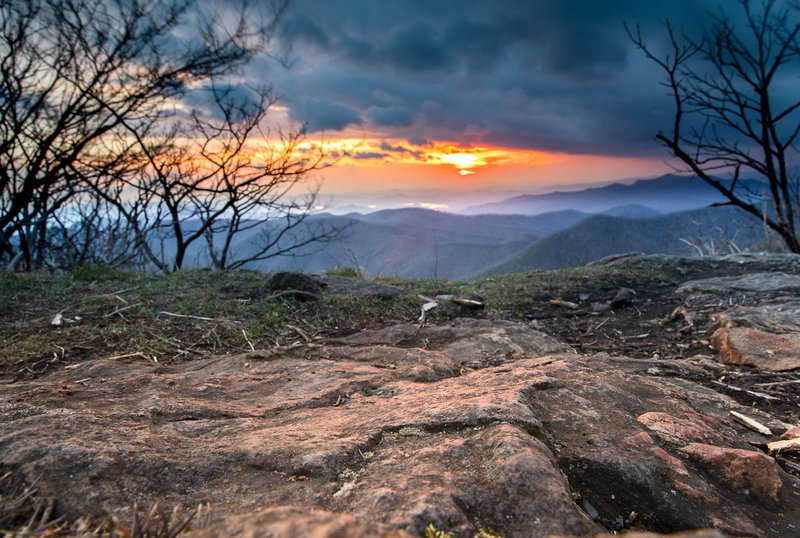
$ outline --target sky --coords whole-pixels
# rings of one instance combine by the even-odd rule
[[[632,45],[623,25],[640,26],[649,43],[658,49],[666,37],[661,21],[666,19],[689,31],[696,30],[709,10],[718,9],[716,0],[404,0],[391,2],[355,0],[294,0],[282,23],[275,45],[287,65],[262,58],[248,67],[248,78],[272,85],[281,98],[270,113],[274,122],[305,126],[310,140],[324,140],[331,156],[345,155],[334,166],[319,173],[327,193],[347,193],[422,189],[539,191],[549,186],[657,176],[671,171],[667,151],[655,141],[655,135],[670,125],[673,107],[659,69]]]

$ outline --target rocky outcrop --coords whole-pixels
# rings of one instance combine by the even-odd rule
[[[748,301],[752,303],[757,299],[761,304],[782,299],[786,301],[797,297],[800,292],[800,275],[788,274],[781,272],[770,272],[768,273],[749,273],[741,276],[721,277],[686,282],[677,289],[676,293],[685,297],[688,302],[693,305],[717,302],[721,305],[741,304]]]
[[[695,309],[711,308],[715,313],[713,326],[715,330],[711,340],[723,360],[730,363],[746,365],[768,371],[788,371],[800,369],[800,303],[797,299],[800,294],[800,276],[777,271],[766,273],[754,273],[733,277],[727,277],[690,281],[679,287],[676,293],[683,297],[689,307]]]
[[[730,364],[741,364],[769,371],[788,371],[800,368],[800,332],[792,334],[777,334],[753,328],[731,326],[727,326],[716,331],[712,338],[712,343],[719,352],[722,359]]]
[[[751,444],[772,440],[730,420],[729,410],[754,414],[728,397],[688,380],[654,373],[704,368],[702,361],[640,360],[601,354],[583,355],[521,323],[459,320],[442,327],[395,326],[332,340],[168,366],[131,359],[91,361],[73,365],[35,380],[0,386],[0,459],[3,471],[37,484],[40,494],[57,499],[56,512],[70,519],[87,513],[98,517],[136,503],[187,506],[210,502],[215,523],[196,536],[421,536],[429,525],[464,537],[483,532],[504,536],[594,535],[617,529],[664,532],[711,528],[734,535],[794,536],[800,521],[800,481]],[[766,414],[755,417],[779,433],[786,428]]]

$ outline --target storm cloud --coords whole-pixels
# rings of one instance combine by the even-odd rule
[[[283,71],[270,70],[271,83],[285,96],[291,119],[304,124],[309,132],[358,128],[398,140],[444,140],[465,144],[491,144],[511,148],[618,156],[651,156],[664,152],[652,139],[660,129],[668,129],[673,106],[666,90],[659,84],[663,74],[634,47],[624,28],[638,25],[655,49],[666,39],[662,21],[669,18],[677,27],[698,30],[708,12],[720,8],[720,0],[559,0],[499,0],[491,3],[480,0],[408,0],[401,2],[363,2],[359,0],[296,0],[287,16],[283,44],[289,52],[291,69]]]

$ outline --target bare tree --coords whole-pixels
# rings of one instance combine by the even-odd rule
[[[709,22],[700,35],[692,36],[676,30],[669,22],[665,23],[669,41],[669,52],[661,55],[647,45],[638,27],[627,31],[635,45],[651,60],[660,66],[666,74],[665,82],[674,100],[675,112],[671,133],[660,132],[656,137],[685,167],[684,171],[692,173],[719,191],[727,200],[719,205],[735,206],[754,216],[779,235],[790,251],[800,253],[800,232],[797,160],[800,129],[800,96],[796,82],[800,65],[800,4],[792,0],[739,0],[742,16],[739,24],[724,11],[709,14]]]
[[[329,226],[312,227],[306,221],[316,205],[318,186],[309,173],[332,164],[322,146],[308,143],[301,128],[288,134],[272,133],[263,126],[266,114],[277,99],[269,88],[251,88],[212,84],[196,93],[203,94],[206,106],[170,123],[167,132],[160,136],[135,134],[139,158],[132,167],[120,167],[117,175],[101,174],[98,181],[88,183],[106,202],[115,206],[117,213],[124,216],[141,251],[153,266],[166,273],[184,268],[190,248],[201,242],[206,246],[206,258],[215,269],[228,269],[290,253],[304,246],[336,237],[339,231]],[[234,238],[259,229],[243,252],[233,252]]]
[[[231,72],[258,52],[285,4],[278,4],[265,25],[242,6],[233,17],[231,9],[206,16],[192,0],[6,0],[0,3],[0,228],[0,259],[10,260],[22,257],[28,269],[45,261],[49,226],[55,214],[72,201],[88,180],[96,184],[100,173],[119,178],[119,168],[131,170],[143,146],[131,141],[131,137],[143,139],[170,115],[171,106],[190,86]]]
[[[319,185],[308,173],[333,165],[337,161],[326,154],[324,146],[307,142],[302,129],[287,133],[263,130],[263,121],[268,109],[277,100],[268,88],[250,89],[254,98],[248,103],[229,96],[227,92],[212,88],[213,103],[221,113],[222,121],[207,120],[204,116],[194,115],[194,131],[201,140],[213,141],[217,147],[203,146],[199,153],[213,171],[206,182],[206,188],[194,200],[206,240],[209,257],[216,269],[235,268],[274,257],[291,254],[306,246],[331,240],[341,235],[343,229],[307,220],[317,205]],[[257,231],[243,252],[235,252],[233,246],[234,237]]]
[[[45,248],[46,259],[42,260],[44,265],[51,268],[67,270],[83,265],[90,264],[104,266],[128,266],[141,265],[142,251],[131,239],[136,236],[129,223],[115,207],[96,196],[83,194],[72,201],[69,208],[54,212],[48,230]]]

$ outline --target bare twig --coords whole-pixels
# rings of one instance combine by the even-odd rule
[[[108,357],[104,360],[113,360],[132,357],[137,356],[142,357],[150,361],[150,357],[149,357],[145,354],[141,352],[134,352],[132,353],[131,353],[109,357]]]
[[[732,410],[731,409],[730,413],[732,417],[742,424],[749,428],[762,434],[767,436],[771,436],[772,434],[771,430],[762,424],[751,418]]]
[[[736,392],[743,392],[752,396],[767,400],[782,400],[780,398],[761,392],[752,391],[731,385],[717,381],[712,381],[713,384],[717,385]]]
[[[311,343],[311,338],[302,330],[298,327],[290,324],[286,324],[286,327],[294,331],[304,339],[306,343]]]
[[[248,337],[248,336],[244,328],[242,328],[242,332],[245,339],[251,350],[251,351],[255,351],[255,350],[254,346]]]
[[[133,286],[135,287],[131,287],[120,290],[105,294],[100,295],[99,297],[105,297],[116,296],[118,299],[123,300],[117,296],[119,295],[131,291],[138,289],[139,286]]]
[[[205,321],[224,323],[243,323],[242,321],[234,320],[218,319],[198,316],[178,314],[165,311],[160,311],[159,313],[173,317],[195,319]]]
[[[789,380],[785,381],[765,383],[754,384],[754,386],[763,388],[767,388],[777,386],[796,384],[800,383],[800,380]]]
[[[110,317],[114,315],[119,314],[124,311],[137,306],[139,306],[143,303],[137,303],[135,304],[129,305],[125,307],[116,309],[112,312],[105,315],[103,316],[106,318]]]

